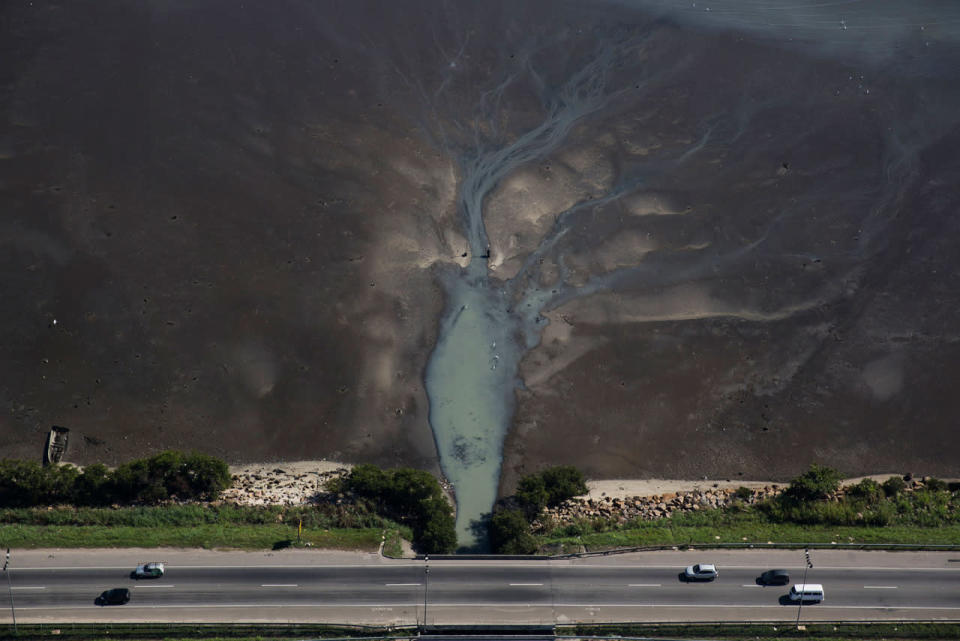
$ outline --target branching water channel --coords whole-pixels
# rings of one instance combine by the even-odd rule
[[[820,262],[820,252],[828,252],[832,268],[793,296],[763,289],[764,296],[703,297],[696,305],[666,315],[672,320],[725,316],[752,322],[783,319],[839,297],[861,263],[876,251],[897,211],[896,202],[914,172],[916,152],[936,137],[935,127],[921,135],[920,128],[888,127],[880,163],[887,169],[883,189],[870,193],[871,206],[831,214],[833,224],[847,223],[855,232],[850,243],[826,244],[795,236],[810,208],[802,197],[756,212],[757,222],[708,235],[709,242],[666,244],[584,277],[568,273],[562,247],[591,223],[579,214],[598,213],[603,205],[646,189],[645,185],[708,153],[714,162],[751,133],[752,121],[783,103],[774,93],[749,92],[732,108],[703,103],[683,122],[684,135],[621,163],[604,192],[592,194],[555,215],[555,221],[526,256],[516,275],[499,279],[490,268],[491,247],[484,216],[484,203],[501,182],[531,163],[548,159],[567,139],[572,128],[588,119],[606,118],[635,97],[654,92],[661,78],[680,73],[688,62],[682,55],[660,57],[655,65],[644,62],[644,35],[636,31],[630,43],[606,38],[591,57],[555,87],[528,62],[523,74],[543,99],[543,119],[524,133],[496,143],[503,91],[521,72],[509,76],[480,98],[472,149],[465,151],[448,144],[448,152],[461,157],[457,206],[472,258],[466,267],[449,269],[440,275],[448,301],[425,376],[431,423],[443,471],[454,487],[457,501],[457,536],[462,547],[483,547],[472,526],[493,508],[499,483],[505,437],[513,419],[519,365],[525,353],[536,346],[547,323],[544,313],[578,298],[607,291],[662,290],[684,283],[735,275],[745,265],[771,273],[772,265],[789,263],[791,254]],[[858,45],[871,40],[864,36],[848,47],[869,59],[876,51]],[[723,219],[721,208],[710,229],[719,230],[726,220],[737,221],[736,212]],[[824,52],[845,51],[831,35]],[[550,279],[540,272],[543,260],[557,271]],[[849,186],[834,186],[856,195],[858,182],[848,177]],[[799,134],[784,131],[783,140],[795,145]],[[427,103],[444,90],[446,81],[432,97],[420,90]],[[812,203],[820,202],[820,191],[806,196]],[[793,42],[789,34],[780,34],[785,43]],[[823,154],[837,154],[827,146]]]
[[[622,52],[609,45],[566,81],[549,102],[543,122],[503,147],[480,150],[463,160],[458,206],[473,258],[466,268],[443,274],[443,286],[448,298],[436,346],[426,372],[426,387],[430,401],[430,420],[444,473],[454,486],[457,500],[457,531],[459,543],[468,547],[479,543],[472,527],[495,503],[501,465],[503,441],[513,416],[518,365],[524,353],[536,345],[546,321],[540,312],[572,293],[562,283],[544,290],[533,276],[538,256],[546,252],[565,231],[565,217],[579,206],[560,214],[554,227],[516,275],[507,281],[492,277],[488,268],[490,251],[483,213],[484,200],[503,178],[519,167],[548,155],[565,139],[574,123],[606,106],[618,94],[606,88],[607,71]]]

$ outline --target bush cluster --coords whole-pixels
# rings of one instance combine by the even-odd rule
[[[7,459],[0,461],[0,506],[19,508],[64,504],[83,506],[100,506],[114,504],[155,504],[169,499],[188,500],[211,500],[232,483],[228,467],[223,461],[198,452],[186,453],[175,451],[164,451],[152,457],[128,462],[111,471],[102,464],[88,465],[81,471],[71,465],[49,466],[45,467],[33,461]]]
[[[362,501],[368,501],[378,513],[411,526],[413,533],[413,544],[424,553],[445,553],[454,551],[456,547],[455,523],[451,506],[447,501],[436,478],[428,472],[407,468],[384,470],[369,464],[354,466],[348,475],[336,481],[333,487],[327,488],[349,493]]]
[[[935,527],[941,525],[960,523],[960,496],[950,490],[948,484],[938,479],[928,478],[922,490],[905,493],[906,484],[900,476],[892,476],[881,484],[867,478],[850,488],[841,496],[835,496],[841,476],[837,471],[813,464],[808,471],[793,481],[784,494],[756,506],[771,522],[807,525],[881,526],[892,525],[909,525],[921,527]]]
[[[841,493],[837,492],[839,475],[836,471],[814,465],[810,470],[799,476],[784,493],[756,504],[743,503],[754,493],[745,488],[734,493],[738,499],[723,509],[676,513],[665,519],[645,520],[638,517],[625,523],[613,518],[583,519],[554,527],[549,532],[550,539],[582,537],[604,533],[668,530],[667,531],[702,528],[705,540],[712,540],[714,533],[735,532],[734,540],[746,535],[752,540],[767,540],[772,527],[782,526],[806,528],[817,532],[817,528],[839,526],[868,529],[886,526],[917,529],[960,526],[960,486],[927,477],[922,488],[907,493],[905,480],[898,476],[891,477],[881,484],[867,478]],[[527,538],[515,518],[510,519],[505,516],[500,524],[504,543],[504,552],[515,552],[520,548],[535,548],[538,541]],[[662,540],[670,540],[665,534]]]
[[[536,552],[538,546],[535,538],[532,534],[530,525],[547,506],[554,507],[573,497],[586,494],[588,491],[583,474],[577,468],[568,465],[548,468],[536,474],[526,476],[520,479],[515,494],[504,501],[502,506],[492,514],[488,523],[488,533],[493,552],[503,554],[531,554]]]

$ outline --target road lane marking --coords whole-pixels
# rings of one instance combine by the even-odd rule
[[[261,587],[298,587],[298,584],[261,584],[260,588]]]
[[[757,588],[762,587],[762,586],[755,584],[742,584],[741,588],[742,587],[753,588]]]
[[[509,586],[514,587],[541,587],[544,585],[541,583],[510,583]]]
[[[680,569],[678,564],[663,565],[659,564],[626,564],[611,566],[581,564],[564,566],[554,564],[548,561],[535,561],[531,562],[491,562],[488,567],[543,567],[548,563],[554,570],[567,571],[580,571],[584,568],[594,571],[617,571],[633,569]],[[177,565],[176,569],[210,569],[219,570],[242,569],[282,569],[305,570],[328,569],[346,569],[353,570],[374,567],[367,565],[320,564],[314,565],[284,565],[274,564],[252,565],[199,565]],[[935,572],[960,573],[960,567],[905,567],[875,566],[825,566],[816,566],[824,570],[848,570],[855,569],[863,571]],[[29,566],[17,568],[21,571],[40,571],[129,570],[130,566],[116,566],[101,565],[97,566]],[[445,567],[472,567],[473,563],[438,560],[434,562]],[[722,565],[726,569],[757,570],[758,566],[748,565]],[[778,551],[781,549],[758,545],[752,552],[761,551]],[[802,570],[803,566],[787,565],[786,569]]]
[[[203,604],[185,605],[181,604],[157,605],[126,604],[123,609],[178,609],[182,610],[194,609],[245,608],[257,607],[270,608],[362,608],[385,607],[409,607],[409,602],[387,602],[370,604],[334,603],[274,604],[270,605],[250,604]],[[607,604],[585,603],[555,603],[553,607],[604,608],[705,608],[746,609],[774,609],[782,611],[788,606],[773,604],[746,605],[742,604],[659,604],[613,603]],[[895,610],[918,611],[960,611],[960,606],[829,606],[817,604],[816,609],[849,610],[872,610],[891,611]],[[471,603],[443,603],[431,604],[431,607],[444,608],[470,608],[507,607],[526,608],[530,605],[511,602]],[[17,610],[59,610],[90,610],[103,611],[103,606],[90,605],[84,606],[56,605],[52,606],[31,606],[17,607]]]
[[[866,585],[865,584],[864,589],[897,589],[898,587],[899,586],[877,585]]]
[[[628,587],[661,587],[661,584],[628,584]]]
[[[385,586],[392,587],[403,587],[408,586],[412,587],[415,586],[419,586],[422,584],[418,583],[386,583]]]
[[[42,590],[47,588],[44,586],[16,586],[18,587],[13,587],[10,589],[15,590]]]
[[[162,588],[172,588],[176,586],[172,584],[161,584],[159,585],[135,585],[134,588],[139,589]]]

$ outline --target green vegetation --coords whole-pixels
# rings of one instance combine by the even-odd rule
[[[763,641],[777,639],[816,639],[820,641],[850,641],[864,639],[882,639],[900,641],[920,639],[943,640],[960,638],[960,625],[952,622],[928,622],[918,623],[890,622],[862,623],[807,623],[804,630],[797,630],[794,625],[779,623],[643,624],[639,623],[583,624],[557,626],[556,633],[561,636],[578,637],[602,636],[607,637],[759,639]],[[109,638],[133,640],[138,639],[165,639],[170,641],[203,639],[207,641],[251,641],[264,639],[347,638],[387,639],[411,636],[411,627],[383,627],[301,623],[279,624],[203,624],[51,623],[47,624],[20,624],[16,638],[22,640],[49,639],[52,635],[74,639]],[[0,638],[14,638],[12,625],[0,626]]]
[[[582,472],[572,466],[555,466],[534,474],[523,477],[519,480],[517,489],[514,495],[506,498],[490,517],[486,524],[492,549],[497,554],[532,554],[538,549],[538,542],[531,531],[530,523],[535,520],[546,506],[554,507],[573,497],[584,494],[588,491]]]
[[[321,529],[338,528],[380,528],[395,527],[389,520],[354,506],[323,504],[312,506],[265,506],[203,505],[192,504],[188,505],[146,506],[115,508],[85,508],[63,507],[51,509],[32,508],[0,509],[0,524],[13,524],[47,526],[86,526],[159,528],[170,527],[188,527],[206,525],[230,526],[235,525],[283,525],[296,529],[301,519],[305,528]]]
[[[812,464],[808,471],[793,480],[782,497],[796,503],[804,503],[822,500],[836,492],[842,480],[842,475],[837,471],[829,467]]]
[[[765,640],[780,639],[816,639],[820,641],[848,641],[858,639],[884,639],[888,641],[915,639],[944,640],[960,638],[960,623],[928,623],[879,622],[875,623],[807,623],[804,630],[797,630],[796,626],[782,623],[728,624],[721,623],[701,624],[583,624],[558,627],[557,635],[578,637],[597,636],[607,636],[673,638],[711,638]]]
[[[573,497],[584,494],[588,491],[583,474],[573,466],[554,466],[536,474],[526,476],[520,479],[514,498],[519,507],[526,513],[528,520],[533,520],[546,506],[555,507]]]
[[[373,465],[363,464],[353,468],[348,476],[332,481],[328,489],[351,494],[359,506],[370,506],[374,511],[411,527],[413,535],[413,544],[424,553],[451,553],[456,547],[455,525],[452,508],[446,499],[436,478],[427,472],[410,468],[383,470]]]
[[[168,641],[203,639],[207,641],[242,641],[317,638],[351,638],[388,639],[410,635],[410,628],[396,627],[304,623],[268,624],[182,623],[80,623],[62,622],[46,624],[19,624],[16,636],[11,625],[0,626],[0,638],[14,638],[21,640],[59,638],[82,639],[164,639]]]
[[[677,514],[667,518],[653,521],[634,521],[619,525],[604,520],[584,521],[564,526],[536,538],[540,545],[553,545],[567,552],[578,550],[581,545],[588,550],[601,550],[623,547],[705,545],[720,543],[749,543],[764,546],[767,542],[799,544],[863,543],[869,544],[898,543],[920,545],[954,545],[960,547],[960,525],[918,529],[912,526],[837,526],[772,523],[757,512],[730,513],[725,510],[710,510],[693,513]]]
[[[557,527],[538,537],[536,542],[567,550],[576,549],[582,545],[589,549],[659,545],[676,545],[746,542],[762,545],[768,543],[856,543],[879,544],[885,543],[955,545],[960,547],[960,489],[951,491],[942,481],[927,479],[923,487],[915,491],[906,491],[906,484],[900,477],[893,477],[882,484],[867,479],[838,495],[839,472],[815,465],[791,483],[783,494],[754,505],[737,502],[725,508],[673,514],[667,518],[649,521],[639,519],[622,523],[607,519],[585,520]],[[739,491],[734,495],[743,500],[748,498]]]
[[[401,558],[403,555],[403,540],[412,540],[412,532],[409,527],[403,526],[387,530],[384,535],[384,546],[382,552],[384,556],[392,558]]]
[[[128,462],[111,471],[101,464],[88,465],[82,472],[70,465],[44,467],[33,461],[3,459],[0,463],[0,505],[12,507],[27,507],[65,504],[94,506],[116,504],[153,504],[172,499],[183,500],[211,500],[232,483],[228,466],[219,459],[197,452],[187,454],[171,450],[162,452],[152,457]]]
[[[19,548],[80,547],[100,548],[105,547],[177,547],[257,549],[276,549],[306,544],[319,548],[376,551],[381,540],[382,530],[378,528],[317,530],[304,528],[300,544],[296,543],[297,529],[283,525],[224,525],[209,524],[196,526],[156,527],[106,526],[58,526],[8,525],[0,526],[0,540],[4,546]]]
[[[369,465],[357,466],[349,476],[332,481],[332,491],[350,494],[355,500],[294,507],[274,506],[244,507],[232,505],[172,504],[168,501],[204,501],[214,499],[231,483],[228,466],[221,461],[202,454],[167,451],[149,458],[130,461],[112,471],[97,463],[81,470],[68,465],[43,467],[33,462],[8,460],[0,462],[0,541],[5,544],[26,547],[179,546],[196,547],[277,548],[292,546],[301,521],[304,528],[299,543],[336,548],[376,549],[384,532],[390,532],[389,549],[399,555],[402,551],[400,536],[411,538],[425,552],[451,552],[456,546],[453,514],[436,479],[429,473],[408,468],[385,471]]]
[[[492,549],[501,554],[535,554],[539,546],[537,539],[531,534],[529,522],[524,512],[518,509],[505,509],[495,512],[489,520],[488,529],[489,537]]]
[[[187,505],[111,508],[0,509],[0,541],[6,546],[24,548],[57,547],[150,547],[159,546],[223,548],[269,549],[284,541],[296,546],[298,526],[302,519],[303,530],[299,544],[327,548],[376,550],[384,530],[398,530],[395,524],[375,514],[362,512],[358,507],[323,504],[315,506],[284,507],[280,506],[245,507],[226,505],[213,506]]]

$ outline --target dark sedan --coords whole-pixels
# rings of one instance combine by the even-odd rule
[[[762,585],[786,585],[790,583],[790,578],[788,572],[782,569],[774,569],[763,572],[758,578],[757,582]]]
[[[130,590],[126,588],[115,588],[103,592],[97,599],[96,601],[98,605],[121,605],[129,602],[131,594]]]

